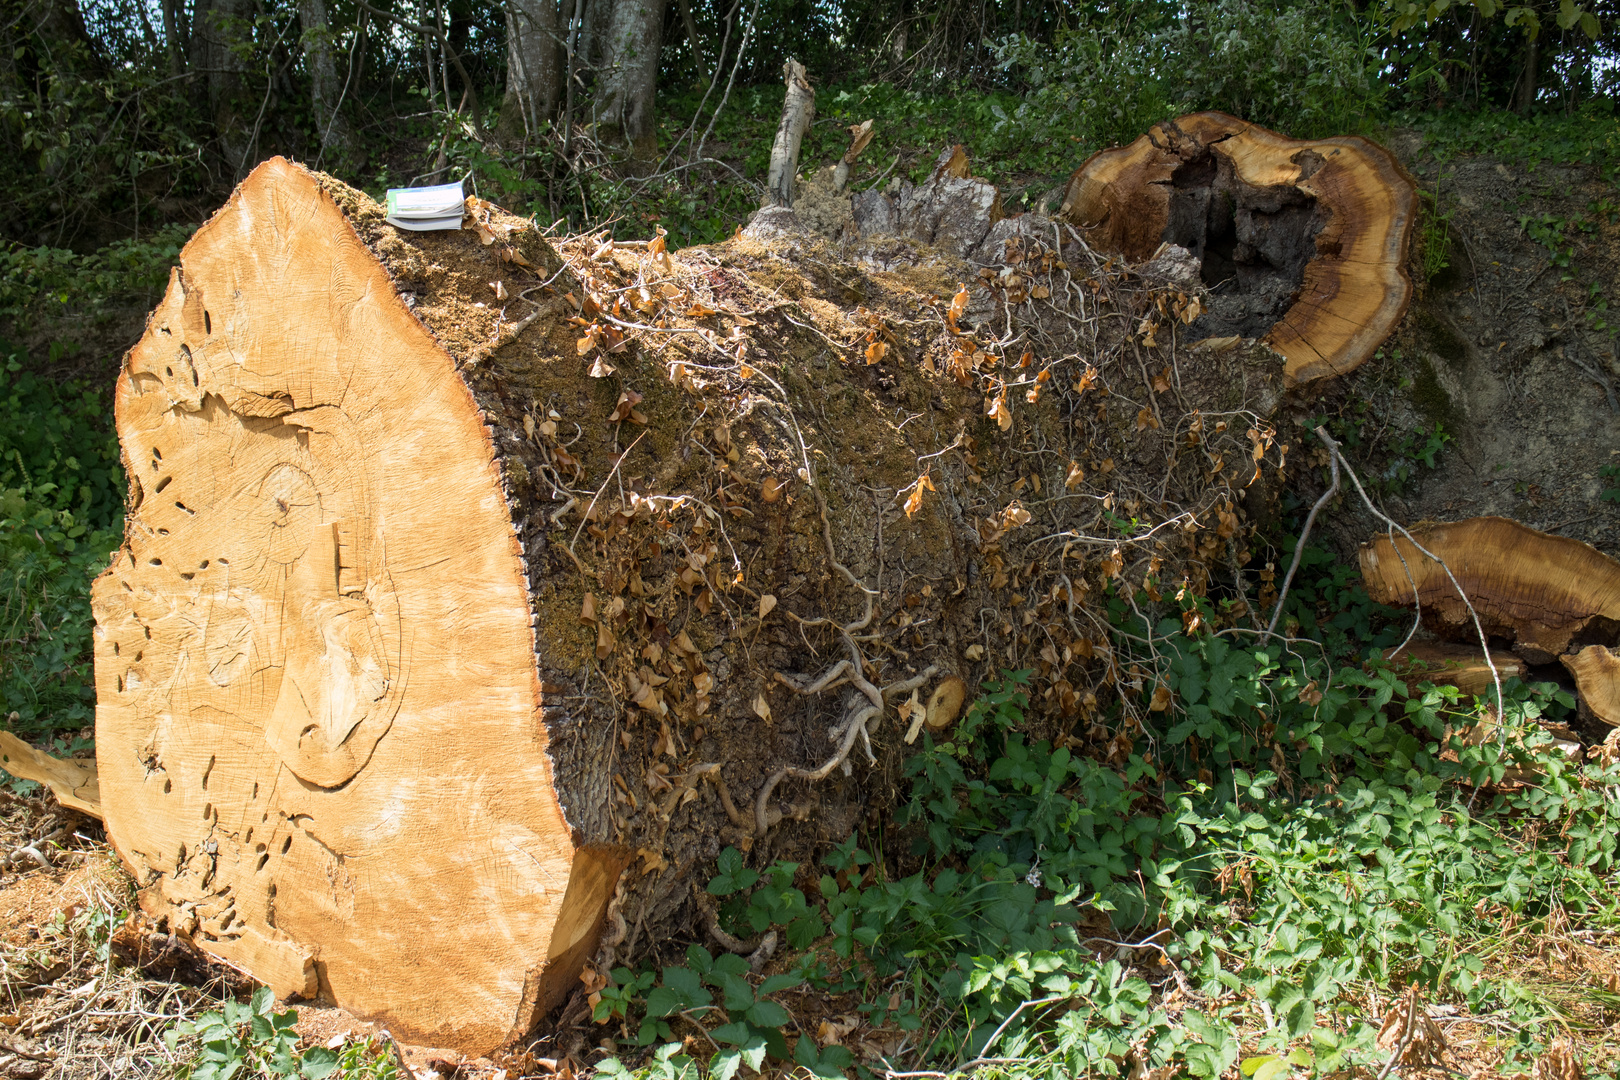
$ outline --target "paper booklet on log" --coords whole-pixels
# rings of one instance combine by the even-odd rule
[[[388,189],[386,196],[387,221],[400,228],[416,231],[451,230],[460,228],[465,210],[464,198],[461,182],[428,187]]]

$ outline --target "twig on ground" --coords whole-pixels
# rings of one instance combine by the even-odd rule
[[[1392,530],[1399,531],[1418,552],[1440,565],[1471,617],[1482,651],[1483,658],[1491,673],[1496,696],[1496,705],[1499,739],[1505,743],[1506,737],[1505,699],[1503,693],[1500,673],[1490,653],[1488,641],[1477,612],[1468,596],[1445,561],[1419,544],[1409,531],[1379,510],[1367,494],[1338,444],[1321,425],[1315,429],[1318,436],[1342,462],[1345,470],[1368,509]],[[1411,570],[1407,566],[1406,573],[1416,599],[1418,592]],[[1477,786],[1468,804],[1471,810],[1479,791]],[[1400,555],[1399,549],[1392,536],[1391,547]],[[1406,563],[1402,555],[1403,568]]]
[[[1308,515],[1296,545],[1291,562],[1279,592],[1272,617],[1267,628],[1267,634],[1274,634],[1284,608],[1285,601],[1318,513],[1339,490],[1340,482],[1339,454],[1330,450],[1331,485],[1313,505]]]

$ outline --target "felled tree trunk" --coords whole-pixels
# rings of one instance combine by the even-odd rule
[[[976,248],[985,273],[939,249],[899,261],[885,240],[882,272],[834,263],[803,234],[777,249],[747,238],[673,259],[657,241],[626,247],[583,236],[552,249],[527,222],[476,203],[462,231],[401,233],[366,196],[277,158],[260,166],[193,239],[118,382],[116,420],[132,490],[125,545],[95,587],[100,807],[149,916],[288,994],[321,996],[421,1043],[481,1052],[528,1031],[590,976],[706,919],[700,891],[721,847],[805,861],[896,804],[901,761],[921,729],[945,730],[968,689],[1011,668],[1031,671],[1030,737],[1095,739],[1106,758],[1171,698],[1150,670],[1114,658],[1103,603],[1124,590],[1149,618],[1183,616],[1177,593],[1202,590],[1213,565],[1245,547],[1239,502],[1287,453],[1265,420],[1281,399],[1282,363],[1260,348],[1177,349],[1190,298],[1180,287],[1117,269],[1033,214],[999,222]]]

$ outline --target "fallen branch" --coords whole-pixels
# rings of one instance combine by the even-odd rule
[[[1291,583],[1299,565],[1305,545],[1319,511],[1338,492],[1340,483],[1339,454],[1330,450],[1331,485],[1312,506],[1295,547],[1291,563],[1283,581],[1267,631],[1268,635],[1275,633]]]

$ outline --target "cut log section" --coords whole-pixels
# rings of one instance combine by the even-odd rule
[[[1487,636],[1513,641],[1513,651],[1528,665],[1560,662],[1574,675],[1583,706],[1595,717],[1611,725],[1620,724],[1620,658],[1608,649],[1620,640],[1620,564],[1584,542],[1543,533],[1506,518],[1482,517],[1412,529],[1414,539],[1448,566],[1473,607]],[[1369,596],[1378,603],[1419,609],[1429,631],[1460,641],[1478,640],[1469,611],[1440,564],[1418,552],[1409,540],[1381,535],[1360,548],[1360,565]],[[1463,650],[1478,664],[1480,654],[1476,646]]]
[[[1514,641],[1514,651],[1531,665],[1555,662],[1581,635],[1593,635],[1593,640],[1612,643],[1620,626],[1620,564],[1580,541],[1543,533],[1507,518],[1484,517],[1412,529],[1415,540],[1446,563],[1476,610],[1486,634]],[[1443,636],[1464,641],[1476,635],[1466,606],[1439,564],[1421,554],[1402,536],[1393,544],[1382,534],[1360,549],[1360,565],[1370,598],[1382,604],[1421,608],[1426,627]]]
[[[1424,682],[1454,686],[1465,693],[1494,700],[1494,682],[1490,665],[1485,662],[1484,655],[1478,647],[1435,642],[1415,642],[1406,647],[1387,649],[1384,655],[1410,689]],[[1490,655],[1500,678],[1504,681],[1511,677],[1523,677],[1528,667],[1515,655],[1502,651],[1492,651]]]
[[[132,492],[126,545],[94,587],[100,778],[109,836],[141,887],[141,907],[286,995],[326,995],[362,1016],[387,1016],[400,1034],[429,1045],[489,1049],[576,984],[626,857],[610,847],[575,845],[558,803],[542,724],[523,551],[507,512],[488,430],[450,358],[401,300],[391,279],[308,173],[279,159],[261,166],[193,240],[117,385],[118,427]]]
[[[0,731],[0,767],[15,777],[35,781],[48,787],[61,804],[98,819],[103,817],[97,770],[95,762],[57,758],[36,749],[9,732]]]
[[[1575,679],[1581,700],[1594,717],[1613,727],[1620,727],[1620,655],[1604,645],[1593,644],[1575,653],[1561,656],[1560,660]]]
[[[1209,309],[1190,329],[1198,337],[1258,337],[1286,358],[1290,385],[1348,372],[1368,359],[1404,316],[1413,289],[1406,265],[1416,206],[1416,186],[1391,153],[1361,136],[1297,141],[1222,113],[1204,112],[1160,124],[1128,146],[1099,152],[1086,161],[1070,179],[1060,216],[1079,226],[1092,246],[1140,264],[1166,243],[1187,249],[1201,262],[1203,282],[1213,290]]]

